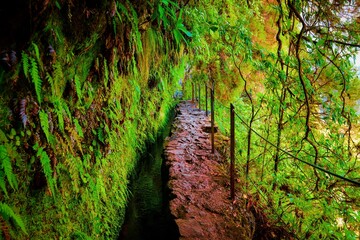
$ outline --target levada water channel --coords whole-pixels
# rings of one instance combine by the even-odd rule
[[[173,117],[170,117],[168,124],[164,128],[153,143],[147,145],[147,149],[139,161],[137,171],[131,176],[130,185],[131,197],[128,204],[125,221],[118,240],[157,240],[161,239],[172,240],[179,239],[179,232],[174,220],[170,215],[169,204],[169,193],[166,184],[168,176],[163,157],[164,143],[165,138],[169,135],[171,128]]]

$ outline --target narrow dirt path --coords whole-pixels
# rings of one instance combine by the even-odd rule
[[[170,201],[170,209],[179,228],[180,235],[180,239],[207,239],[215,240],[238,239],[251,239],[251,233],[250,224],[245,219],[246,212],[241,212],[242,208],[233,203],[229,199],[229,180],[225,168],[226,164],[220,154],[215,150],[215,154],[211,154],[210,134],[204,131],[210,124],[209,118],[205,116],[205,112],[195,108],[195,105],[189,101],[183,101],[178,105],[177,114],[171,136],[167,141],[165,152],[167,166],[169,169],[169,180],[168,185],[174,198]]]

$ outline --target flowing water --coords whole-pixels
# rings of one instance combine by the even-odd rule
[[[119,240],[150,240],[162,239],[171,240],[179,238],[179,232],[174,220],[170,215],[168,194],[166,186],[168,175],[165,170],[164,165],[163,154],[164,140],[169,134],[172,120],[164,129],[155,142],[148,145],[147,149],[143,155],[139,162],[137,172],[131,177],[130,189],[132,196],[129,202],[124,225],[123,225]]]

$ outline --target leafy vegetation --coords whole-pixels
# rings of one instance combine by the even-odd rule
[[[124,219],[125,209],[128,198],[128,180],[147,141],[153,140],[159,129],[166,123],[168,113],[176,102],[172,94],[178,87],[178,80],[183,77],[186,60],[183,55],[185,37],[175,39],[172,33],[166,33],[171,27],[146,16],[156,10],[143,8],[147,3],[134,4],[129,1],[105,1],[96,4],[90,1],[76,3],[72,1],[46,1],[39,0],[31,2],[31,14],[35,32],[22,48],[18,63],[11,68],[0,68],[1,95],[0,100],[0,195],[1,237],[21,239],[33,238],[40,239],[70,238],[89,239],[107,239],[116,238]],[[182,22],[178,4],[171,1],[172,18],[169,23],[183,32],[187,31]],[[150,1],[149,5],[156,6],[155,1]],[[153,80],[150,75],[157,76]]]
[[[287,227],[293,237],[301,239],[356,239],[359,235],[359,197],[357,185],[310,166],[313,165],[356,182],[360,181],[358,154],[358,116],[353,109],[359,97],[351,94],[358,89],[359,76],[355,74],[352,60],[359,48],[357,35],[353,34],[358,23],[353,18],[360,6],[355,3],[332,5],[325,1],[243,1],[237,2],[229,0],[218,3],[206,1],[199,5],[195,4],[187,13],[193,33],[190,78],[186,85],[186,96],[191,99],[192,85],[204,84],[215,89],[217,122],[224,133],[229,131],[229,103],[233,103],[236,107],[237,165],[245,197],[248,201],[248,207],[256,212],[265,211],[261,218]],[[254,237],[273,238],[271,231],[259,228]]]
[[[123,221],[126,204],[129,194],[127,187],[129,176],[133,171],[146,141],[152,140],[167,119],[168,112],[176,102],[172,94],[181,88],[178,81],[183,78],[185,98],[191,98],[193,85],[215,89],[217,122],[223,133],[228,131],[228,103],[233,103],[243,123],[237,117],[237,164],[243,194],[248,200],[248,208],[257,213],[262,210],[262,219],[287,226],[290,235],[302,239],[356,239],[359,235],[359,192],[357,186],[298,161],[300,159],[348,179],[359,182],[359,117],[355,110],[358,103],[359,78],[353,68],[353,59],[359,48],[359,4],[353,1],[300,1],[263,0],[187,1],[156,0],[132,2],[125,0],[106,1],[34,0],[28,10],[34,34],[30,37],[12,45],[17,52],[4,52],[1,58],[0,79],[0,219],[4,237],[47,239],[63,238],[98,239],[116,238]],[[260,230],[255,235],[271,239],[271,231]]]

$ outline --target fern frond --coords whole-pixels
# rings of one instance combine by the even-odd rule
[[[13,220],[13,221],[23,232],[27,234],[27,233],[24,222],[22,221],[21,217],[14,213],[14,212],[10,206],[5,203],[0,202],[0,214],[5,220],[9,219]]]
[[[97,136],[99,140],[103,143],[105,143],[105,139],[104,134],[101,128],[98,128],[97,132]]]
[[[38,66],[34,58],[30,58],[31,67],[30,74],[35,87],[35,90],[39,104],[41,104],[41,95],[42,81],[39,75]]]
[[[34,49],[35,53],[35,55],[38,61],[40,61],[40,52],[38,47],[37,44],[36,45],[33,41],[32,44],[32,45]]]
[[[0,129],[0,143],[6,143],[8,140],[5,133]]]
[[[4,172],[2,171],[0,171],[0,187],[3,191],[4,192],[6,197],[8,197],[8,193],[6,188],[5,177]]]
[[[108,85],[107,87],[108,84],[109,78],[109,72],[108,65],[106,59],[104,59],[104,85],[106,90],[108,89]]]
[[[63,109],[70,120],[71,123],[72,121],[72,117],[70,109],[67,104],[65,100],[63,98],[61,101],[60,99],[61,108]]]
[[[106,188],[103,180],[100,174],[97,179],[97,185],[96,183],[97,190],[100,194],[101,198],[106,201],[108,199],[106,191]]]
[[[0,145],[0,157],[1,165],[7,178],[10,185],[13,189],[17,189],[18,187],[18,185],[16,177],[12,170],[11,159],[9,155],[7,149],[5,145]]]
[[[51,92],[53,96],[56,96],[54,85],[54,80],[51,75],[47,72],[46,74],[46,78],[49,83],[51,88]]]
[[[51,193],[54,197],[55,195],[55,186],[53,177],[53,172],[51,166],[51,162],[49,157],[46,152],[47,151],[44,151],[42,147],[38,146],[38,144],[35,144],[33,148],[36,152],[37,150],[37,157],[41,158],[40,159],[41,164]]]
[[[80,231],[76,231],[73,235],[73,236],[75,239],[84,240],[90,240],[93,239],[84,233]]]
[[[80,125],[78,121],[78,119],[74,119],[75,128],[79,136],[82,138],[84,137],[83,130],[82,132],[82,127]]]
[[[53,102],[53,103],[55,107],[55,111],[57,115],[58,119],[58,123],[59,129],[62,131],[60,132],[64,132],[64,121],[63,110],[62,106],[61,101],[60,99],[55,99]]]
[[[29,61],[29,56],[24,52],[22,52],[22,61],[23,71],[26,78],[29,78],[29,70],[30,66]]]
[[[53,177],[53,172],[51,168],[51,162],[49,157],[45,151],[42,151],[40,158],[40,161],[44,171],[45,175],[46,178],[52,195],[55,195],[54,182],[52,175]]]
[[[128,10],[122,3],[118,2],[116,2],[117,6],[117,11],[120,22],[122,22],[123,21],[120,14],[125,14],[126,18],[130,20],[130,18]]]
[[[65,88],[66,81],[64,81],[64,76],[62,68],[60,62],[56,62],[53,66],[54,68],[53,77],[54,87],[53,91],[54,89],[55,96],[60,97],[61,97],[63,92]]]
[[[133,31],[136,48],[138,53],[142,53],[143,51],[141,36],[141,34],[139,30],[139,19],[136,11],[134,7],[130,3],[130,8],[132,15],[132,31]]]
[[[82,98],[82,94],[81,83],[79,78],[76,74],[74,77],[74,79],[76,91],[78,98],[78,99],[81,104],[82,100],[81,102]]]
[[[70,127],[66,127],[66,129],[69,133],[71,144],[72,145],[74,146],[76,143],[76,145],[80,151],[83,156],[82,144],[81,146],[81,140],[77,131],[74,129]]]
[[[50,142],[50,137],[49,122],[48,115],[44,110],[40,110],[39,115],[40,120],[40,124],[42,128],[43,132],[44,132],[48,142]]]
[[[73,155],[69,154],[68,154],[65,160],[65,165],[66,165],[72,181],[71,182],[73,187],[73,191],[76,193],[80,192],[79,191],[79,187],[80,179],[79,175],[78,166],[79,165],[81,164],[81,158],[79,162],[79,158],[75,158]]]

